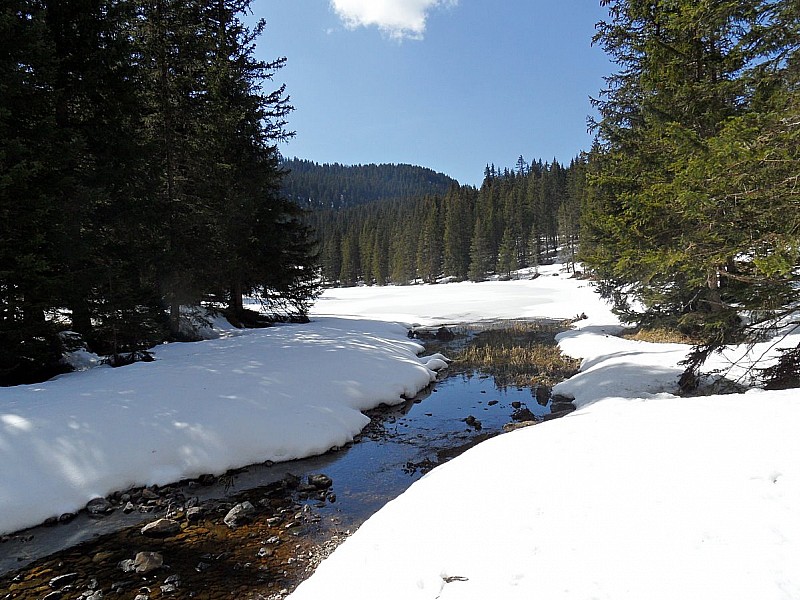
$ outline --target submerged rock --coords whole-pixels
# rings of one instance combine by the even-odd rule
[[[321,490],[327,489],[331,487],[334,481],[328,476],[323,474],[310,474],[308,477],[308,483],[316,489]]]
[[[133,565],[136,572],[142,574],[146,574],[159,569],[163,566],[163,554],[156,552],[139,552],[135,557]]]
[[[235,505],[226,515],[222,521],[230,528],[234,528],[249,520],[255,512],[255,507],[248,501]]]
[[[54,588],[60,588],[65,586],[71,583],[77,579],[79,575],[77,572],[73,572],[52,578],[49,582],[49,587]]]

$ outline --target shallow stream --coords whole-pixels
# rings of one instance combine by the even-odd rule
[[[317,457],[272,465],[253,465],[212,481],[187,482],[156,491],[146,513],[136,510],[126,515],[120,508],[98,519],[81,514],[68,523],[22,531],[0,542],[0,598],[99,598],[110,595],[141,600],[152,598],[229,598],[233,591],[238,597],[277,598],[287,594],[337,544],[386,503],[396,497],[430,469],[503,430],[503,426],[516,420],[542,419],[551,412],[547,398],[536,399],[533,390],[517,388],[498,389],[492,377],[481,375],[452,375],[437,382],[416,397],[396,407],[382,407],[369,413],[373,421],[352,445]],[[148,575],[124,573],[118,565],[142,551],[156,551],[164,555],[164,566]],[[167,514],[182,522],[180,534],[164,538],[144,538],[139,527]],[[222,518],[233,505],[246,500],[257,507],[256,514],[244,525],[232,529],[222,524]],[[321,490],[310,489],[308,475],[321,473],[333,479],[332,487]],[[188,504],[205,504],[203,519],[187,522],[185,515]],[[53,579],[66,574],[72,576],[65,582]]]

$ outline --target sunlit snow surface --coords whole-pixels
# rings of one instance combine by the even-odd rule
[[[9,531],[82,506],[89,498],[134,484],[159,483],[258,461],[286,459],[322,451],[351,438],[367,421],[359,410],[385,402],[395,402],[428,384],[439,361],[417,357],[420,347],[406,337],[406,325],[521,317],[570,318],[585,312],[576,329],[560,336],[562,350],[583,360],[581,374],[559,385],[556,392],[574,397],[579,409],[567,417],[493,438],[431,472],[366,522],[291,596],[295,600],[546,598],[615,599],[800,599],[800,394],[795,390],[690,398],[672,396],[686,346],[641,343],[615,337],[619,324],[588,283],[570,278],[551,266],[537,280],[329,290],[316,304],[314,323],[246,332],[200,343],[163,346],[156,353],[157,361],[118,369],[95,368],[42,384],[0,389],[0,531]],[[797,336],[779,346],[796,346]],[[723,356],[713,366],[727,366]],[[754,348],[754,357],[769,347]]]
[[[797,390],[689,398],[672,396],[688,346],[630,341],[613,336],[619,324],[583,282],[548,276],[535,281],[432,286],[419,295],[404,287],[397,297],[410,296],[414,313],[392,303],[390,290],[337,290],[318,307],[352,307],[369,315],[416,314],[422,322],[483,316],[570,316],[584,312],[589,318],[577,323],[577,329],[559,336],[562,351],[583,359],[581,374],[557,386],[555,392],[574,397],[579,410],[566,417],[491,439],[430,473],[365,523],[291,596],[292,600],[341,599],[562,599],[800,599],[800,394]],[[730,367],[729,359],[746,353],[741,349],[713,359],[712,367]],[[770,344],[752,349],[750,356],[760,356]],[[746,361],[730,373],[738,378]],[[796,335],[781,346],[797,345]]]

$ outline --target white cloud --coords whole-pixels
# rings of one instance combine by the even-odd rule
[[[375,26],[392,38],[400,40],[407,38],[414,39],[422,39],[426,26],[426,20],[429,12],[433,9],[439,7],[451,7],[458,4],[458,0],[331,0],[330,5],[347,27],[351,28]]]

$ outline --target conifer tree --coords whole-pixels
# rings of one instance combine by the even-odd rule
[[[609,89],[597,104],[602,116],[597,128],[601,145],[592,152],[592,184],[584,222],[584,258],[594,267],[621,308],[644,323],[671,323],[702,340],[688,364],[690,375],[713,350],[749,334],[739,314],[750,309],[751,323],[781,314],[780,304],[786,301],[798,256],[788,249],[797,246],[785,224],[769,220],[774,211],[796,212],[795,198],[767,165],[798,165],[791,127],[775,125],[790,114],[796,83],[791,83],[791,72],[799,42],[795,3],[751,1],[734,3],[680,2],[673,6],[623,1],[609,2],[612,21],[600,24],[597,39],[620,66],[620,72],[609,79]],[[631,298],[644,303],[645,311],[639,315],[632,310]],[[766,31],[781,31],[780,41]],[[781,155],[774,163],[767,155]]]
[[[416,260],[418,276],[426,283],[434,283],[442,273],[443,259],[442,230],[438,205],[434,198],[430,198],[425,204],[425,214],[422,231],[419,236]]]

